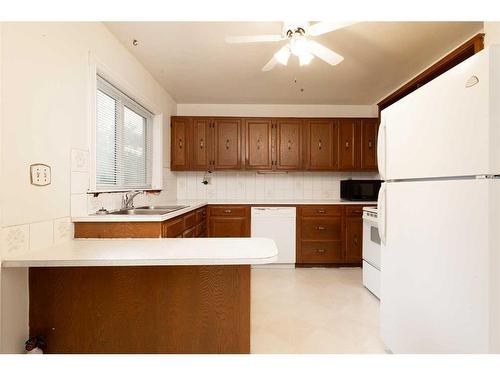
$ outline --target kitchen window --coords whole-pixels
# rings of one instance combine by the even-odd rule
[[[96,104],[95,160],[95,186],[97,191],[119,191],[137,189],[152,189],[153,149],[153,114],[123,92],[101,77],[97,75]]]

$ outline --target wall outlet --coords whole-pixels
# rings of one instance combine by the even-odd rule
[[[51,166],[44,164],[37,163],[39,164],[34,164],[30,165],[30,181],[32,185],[39,186],[48,186],[51,182]]]

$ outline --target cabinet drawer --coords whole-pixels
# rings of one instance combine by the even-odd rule
[[[209,208],[209,212],[210,216],[226,216],[239,217],[243,217],[247,216],[247,214],[248,210],[246,206],[210,206]]]
[[[341,216],[341,206],[337,206],[334,205],[330,206],[310,206],[302,207],[301,212],[302,212],[302,216],[307,217],[311,217],[334,216]]]
[[[353,217],[362,217],[363,211],[363,207],[365,206],[357,205],[347,205],[349,206],[345,206],[345,212],[346,216]]]
[[[319,218],[315,217],[313,218],[309,218],[305,217],[307,218],[302,218],[301,231],[301,235],[303,240],[341,240],[341,217]]]
[[[196,225],[196,212],[192,212],[185,215],[184,216],[184,222],[185,228],[190,228]]]
[[[176,237],[181,236],[184,231],[185,228],[184,223],[184,217],[179,217],[181,218],[177,218],[169,220],[163,224],[162,236],[168,238],[172,238]]]
[[[342,262],[343,258],[342,251],[341,241],[301,241],[301,248],[299,258],[299,263],[333,263]]]

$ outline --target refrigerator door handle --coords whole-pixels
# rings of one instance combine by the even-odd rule
[[[385,180],[385,174],[386,146],[385,137],[386,139],[386,126],[384,117],[383,112],[381,116],[381,121],[378,133],[377,142],[377,160],[379,173],[382,180]]]
[[[386,187],[386,183],[384,182],[379,190],[377,205],[378,211],[378,227],[379,235],[381,243],[385,245],[386,241]]]

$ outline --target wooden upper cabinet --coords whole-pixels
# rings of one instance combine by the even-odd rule
[[[377,148],[378,118],[278,118],[257,118],[174,116],[171,122],[171,169],[175,171],[196,170],[242,170],[283,171],[303,170],[332,171],[337,170],[350,171],[363,170],[368,171],[377,170]]]
[[[306,142],[307,143],[305,160],[306,164],[306,169],[313,170],[332,170],[337,169],[336,144],[337,137],[336,135],[337,125],[335,120],[331,119],[306,119],[304,127]]]
[[[278,119],[276,122],[276,149],[275,168],[278,170],[299,170],[302,166],[302,139],[301,135],[302,131],[302,121],[299,119]]]
[[[208,118],[194,118],[192,122],[191,162],[191,170],[209,170],[211,161],[210,154],[212,137],[210,136],[211,124],[211,120]]]
[[[245,139],[245,169],[262,170],[271,170],[273,167],[273,141],[272,132],[273,126],[272,119],[268,118],[262,119],[244,119]]]
[[[173,117],[171,121],[171,170],[186,170],[190,169],[189,144],[189,130],[191,123],[191,118],[187,117]]]
[[[359,119],[353,118],[348,118],[344,119],[339,119],[339,169],[344,170],[352,170],[359,169],[361,165],[360,149],[361,145],[361,123]]]
[[[378,118],[371,118],[369,119],[363,119],[362,122],[361,147],[361,169],[368,170],[377,170],[377,152],[376,148],[377,144],[378,126]]]
[[[238,118],[216,118],[213,123],[213,135],[214,155],[213,166],[215,170],[229,170],[234,169],[236,170],[241,168],[241,143],[242,133],[241,135],[242,121]]]

